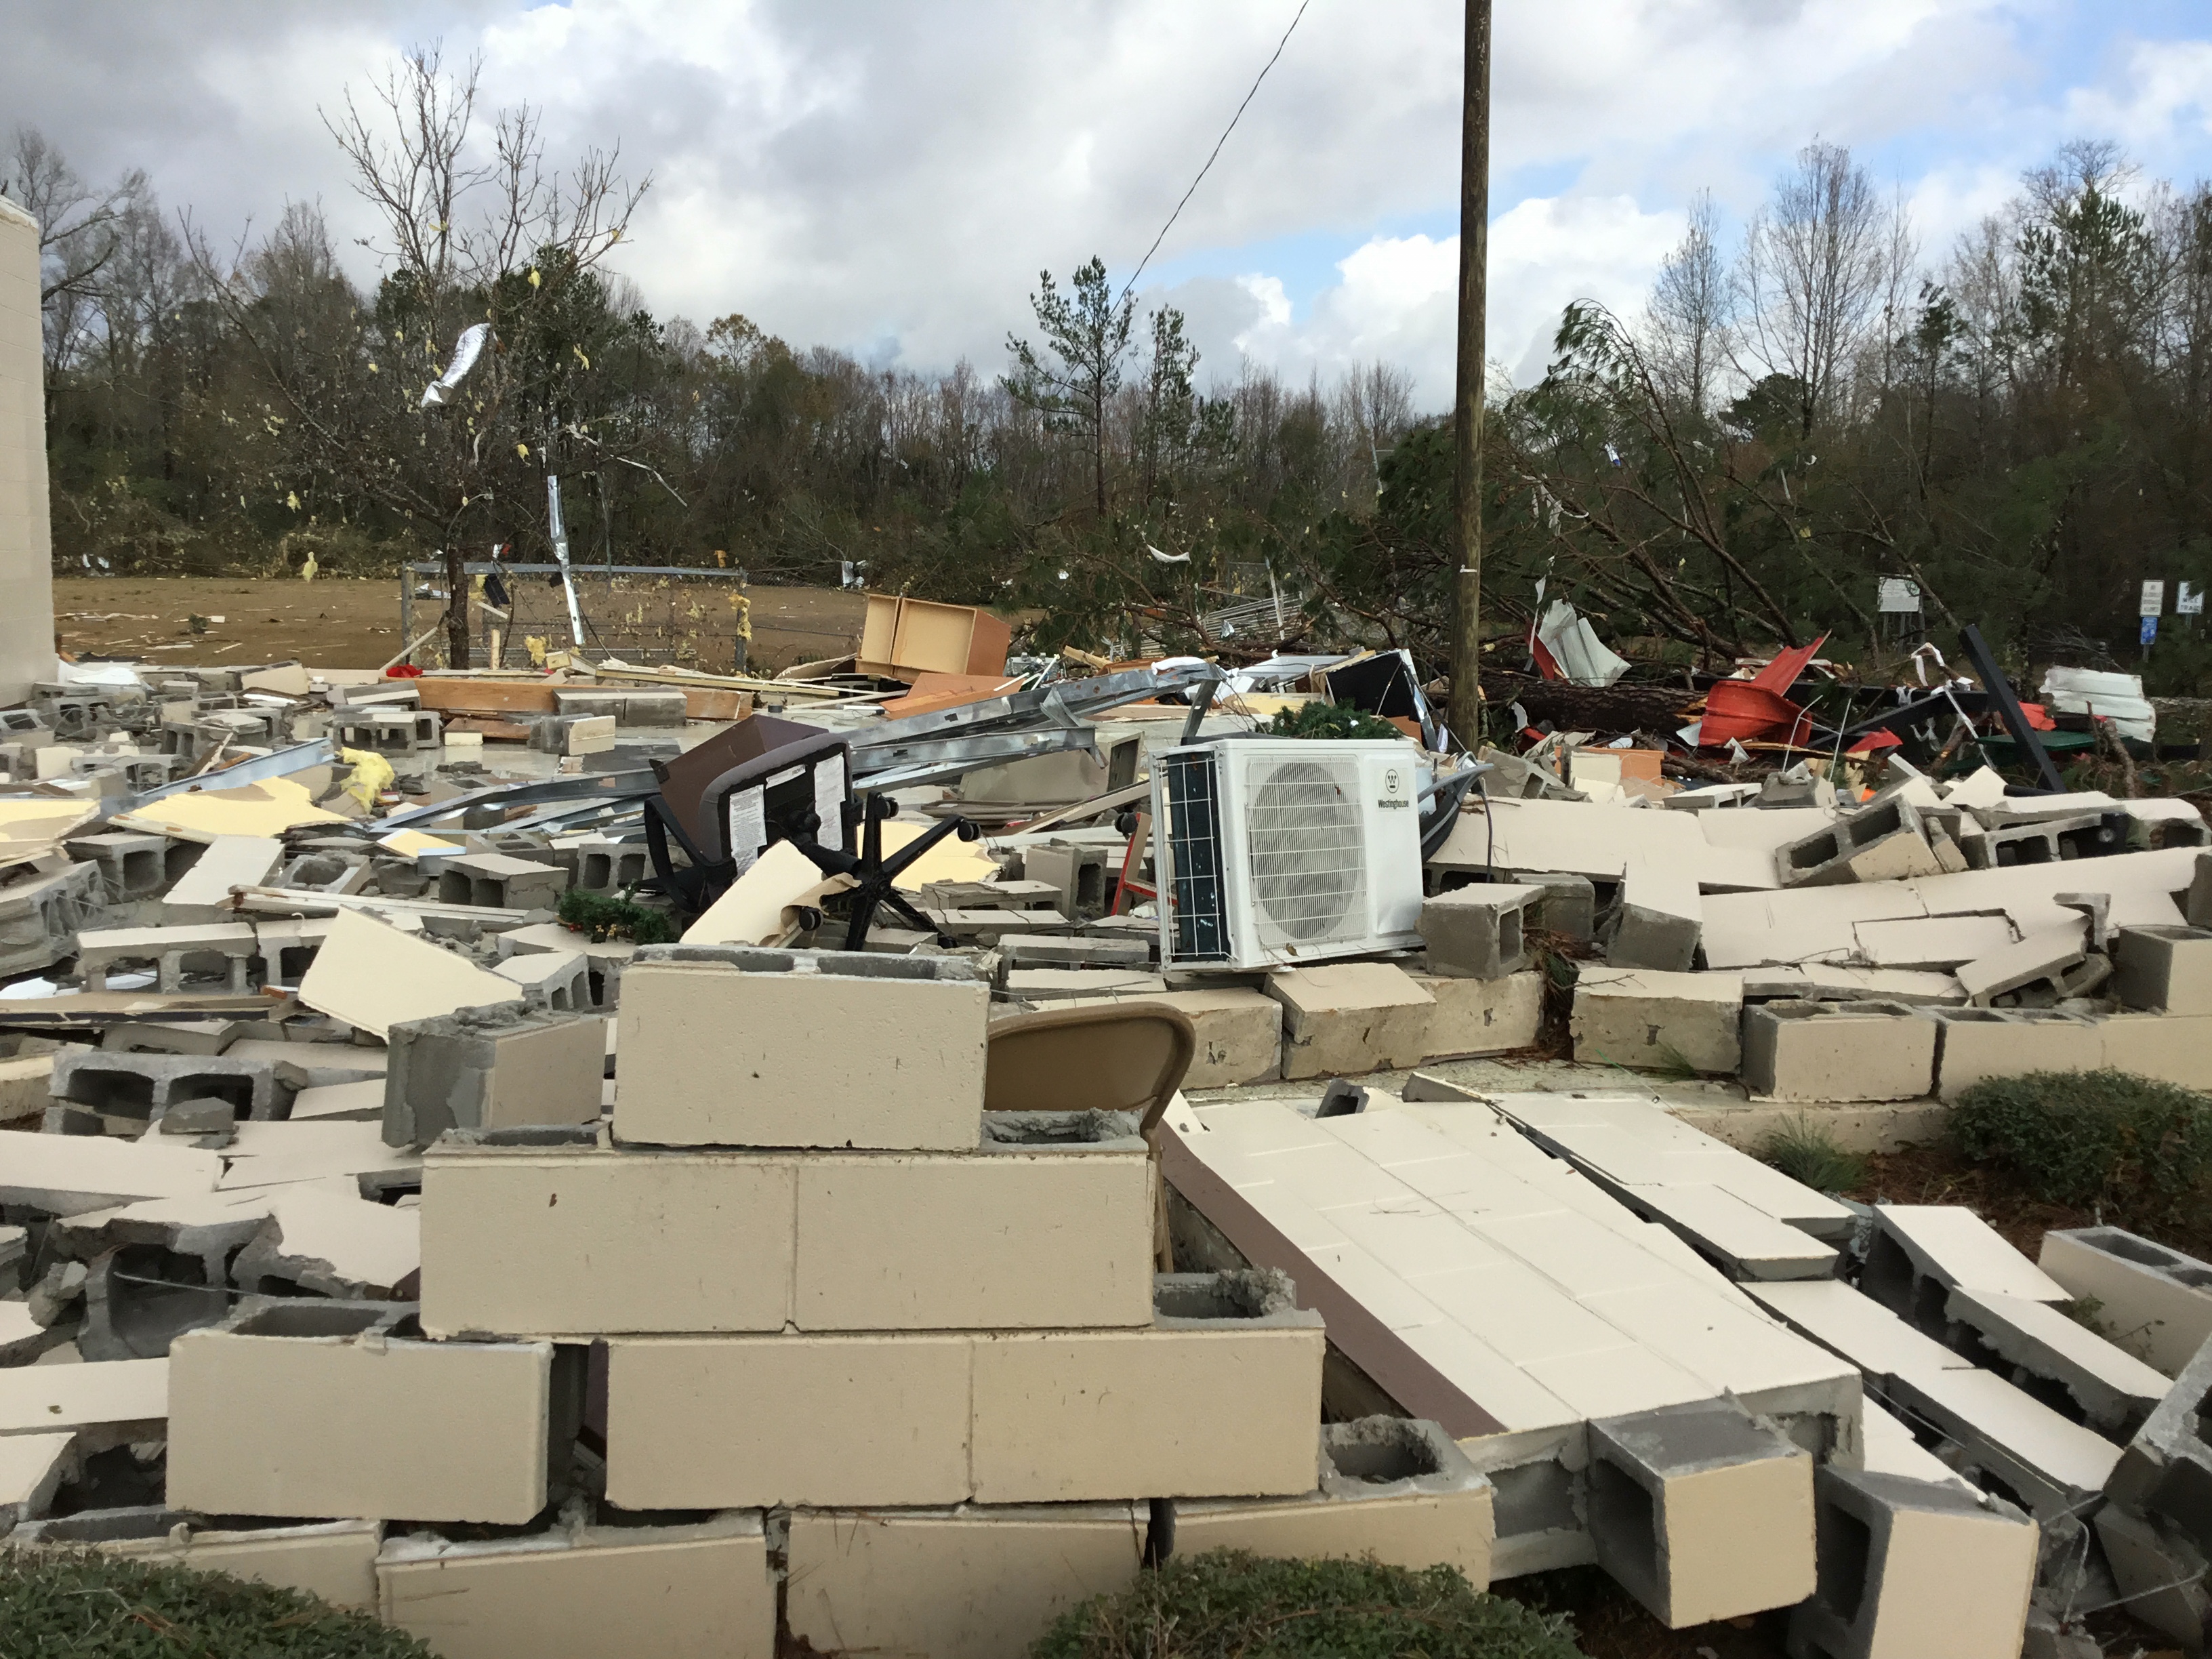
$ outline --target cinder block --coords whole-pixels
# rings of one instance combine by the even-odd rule
[[[1167,986],[1163,976],[1147,969],[1030,968],[1008,971],[1004,981],[1007,995],[1015,1000],[1034,1004],[1054,1004],[1106,997],[1148,999],[1164,994]]]
[[[473,1146],[448,1141],[432,1147],[423,1163],[422,1316],[425,1331],[436,1339],[475,1334],[570,1338],[656,1331],[762,1332],[780,1330],[791,1320],[796,1169],[794,1160],[741,1153],[619,1152],[591,1148]],[[908,1239],[905,1249],[927,1249],[925,1241]]]
[[[2112,956],[2114,966],[2112,990],[2127,1007],[2182,1016],[2212,1016],[2212,929],[2163,927],[2122,928],[2118,933]]]
[[[2098,1508],[2092,1522],[2121,1599],[2133,1616],[2176,1640],[2185,1652],[2202,1653],[2208,1627],[2212,1627],[2212,1595],[2204,1586],[2208,1564],[2203,1551],[2178,1528],[2152,1517],[2136,1514],[2114,1503]]]
[[[1946,1101],[1954,1100],[1966,1089],[1983,1080],[2043,1072],[2096,1070],[2102,1062],[2104,1036],[2094,1022],[2055,1011],[1930,1007],[1923,1012],[1936,1024],[1939,1037],[1936,1093]]]
[[[1932,1092],[1937,1030],[1933,1022],[1903,1004],[1779,1000],[1744,1010],[1741,1075],[1752,1095],[1778,1100],[1843,1102],[1913,1099]]]
[[[973,1340],[969,1335],[799,1336],[616,1339],[609,1343],[606,1481],[609,1501],[630,1510],[757,1507],[803,1504],[872,1508],[960,1504],[970,1497],[969,1455]],[[711,1436],[698,1431],[702,1422],[719,1425]]]
[[[1907,801],[1893,796],[1839,817],[1827,828],[1783,847],[1776,854],[1777,872],[1785,888],[1905,879],[1942,873],[1925,834],[1917,811]]]
[[[23,1529],[9,1541],[28,1548],[74,1551],[91,1547],[103,1555],[214,1572],[304,1592],[340,1608],[369,1610],[376,1607],[376,1562],[383,1528],[374,1521],[345,1520],[306,1525],[245,1528],[210,1528],[166,1507],[138,1510],[95,1510]]]
[[[2212,1555],[2212,1437],[2208,1437],[2205,1408],[2212,1392],[2212,1344],[2208,1344],[2182,1369],[2167,1394],[2130,1442],[2103,1486],[2107,1498],[2134,1513],[2158,1516],[2179,1527],[2201,1554]]]
[[[1054,890],[1050,908],[1068,918],[1103,908],[1107,853],[1102,847],[1048,844],[1026,848],[1023,854],[1023,878],[1027,881],[1049,884]]]
[[[1373,1558],[1386,1564],[1418,1569],[1442,1564],[1459,1569],[1478,1589],[1489,1586],[1495,1537],[1494,1489],[1441,1427],[1431,1422],[1395,1417],[1372,1417],[1322,1426],[1321,1486],[1300,1499],[1185,1500],[1175,1509],[1175,1549],[1188,1555],[1230,1547],[1276,1559]]]
[[[1539,972],[1522,972],[1495,979],[1442,978],[1414,974],[1413,981],[1434,999],[1426,1041],[1425,1061],[1505,1053],[1527,1047],[1536,1041],[1543,1019],[1544,976]]]
[[[2125,1350],[2136,1352],[2166,1376],[2177,1375],[2212,1336],[2212,1265],[2117,1227],[2046,1231],[2037,1265],[2075,1299],[2098,1301],[2097,1324]]]
[[[1991,1006],[1996,999],[2025,991],[2040,990],[2047,1000],[2093,989],[2100,980],[2101,965],[2094,970],[2097,976],[2083,977],[2088,954],[2085,927],[2081,922],[2070,922],[2027,935],[2016,943],[1959,967],[1956,975],[1971,1006]]]
[[[1949,1346],[1989,1369],[2009,1376],[2016,1385],[2051,1399],[2062,1392],[2087,1425],[2114,1441],[2129,1438],[2165,1396],[2168,1378],[2102,1338],[2052,1304],[2001,1293],[1960,1288],[1951,1291],[1947,1304]]]
[[[568,884],[567,872],[556,866],[494,853],[455,855],[446,860],[438,875],[438,901],[443,903],[527,910],[553,908]]]
[[[605,837],[589,837],[577,843],[578,866],[574,885],[580,890],[592,893],[612,893],[635,886],[651,872],[649,851],[643,842],[617,841]]]
[[[1947,1304],[1951,1291],[1961,1287],[2054,1304],[2068,1299],[2063,1288],[2021,1254],[1975,1212],[1959,1205],[1909,1206],[1877,1204],[1859,1286],[1862,1292],[1938,1340],[1945,1336],[1949,1322]]]
[[[1437,976],[1496,980],[1523,970],[1528,961],[1524,930],[1528,911],[1538,902],[1544,890],[1531,886],[1474,883],[1424,900],[1417,927],[1425,944],[1429,971]]]
[[[976,1146],[982,1105],[989,988],[954,960],[825,952],[807,962],[797,952],[665,945],[641,950],[623,979],[615,1127],[623,1140],[653,1144],[964,1150]]]
[[[1192,1065],[1182,1085],[1187,1090],[1212,1089],[1271,1079],[1279,1074],[1282,1060],[1283,1005],[1260,991],[1239,987],[1212,990],[1160,992],[1137,998],[1109,997],[1078,999],[1058,1005],[1063,1007],[1103,1006],[1134,1000],[1175,1008],[1191,1020],[1198,1040]]]
[[[1350,1075],[1418,1066],[1425,1057],[1435,999],[1401,969],[1389,963],[1352,963],[1281,970],[1269,974],[1264,989],[1284,1007],[1283,1076],[1286,1079]]]
[[[1152,1318],[1154,1176],[1148,1150],[1126,1115],[1105,1115],[1100,1139],[1042,1140],[1055,1127],[1041,1115],[991,1113],[989,1151],[967,1155],[825,1156],[803,1159],[798,1166],[797,1248],[793,1316],[800,1330],[834,1331],[1150,1326]],[[1027,1147],[1014,1141],[1018,1121],[1033,1123],[1040,1141]],[[1058,1130],[1081,1138],[1087,1127],[1080,1119]]]
[[[1668,1627],[1676,1629],[1791,1605],[1805,1599],[1815,1589],[1813,1458],[1771,1425],[1729,1402],[1678,1407],[1589,1423],[1587,1520],[1600,1565]]]
[[[175,1340],[169,1360],[167,1494],[172,1505],[207,1514],[357,1517],[518,1524],[532,1519],[548,1503],[552,1449],[573,1440],[580,1398],[580,1364],[562,1365],[563,1385],[557,1388],[552,1345],[429,1343],[395,1334],[388,1304],[247,1304],[226,1328],[191,1331]]]
[[[1153,960],[1151,939],[1141,937],[1121,939],[1068,937],[1040,937],[1007,939],[1000,948],[1005,969],[1084,968],[1149,971]]]
[[[1583,968],[1577,981],[1570,1025],[1576,1060],[1635,1067],[1672,1068],[1678,1060],[1703,1073],[1734,1073],[1740,1065],[1743,988],[1741,974],[1678,974],[1592,965]]]
[[[2125,1013],[2106,1017],[2096,1023],[2102,1036],[2102,1066],[2196,1090],[2212,1090],[2212,1016],[2186,1016],[2173,1014]]]
[[[521,1537],[450,1542],[426,1534],[392,1540],[374,1564],[380,1618],[427,1643],[443,1659],[605,1659],[617,1654],[652,1655],[654,1659],[774,1659],[777,1601],[760,1516],[741,1512],[690,1525],[587,1527]]]
[[[166,882],[165,855],[168,839],[161,835],[113,832],[77,837],[64,845],[70,858],[94,862],[99,866],[111,900],[123,902],[148,896],[160,890]]]
[[[1292,1307],[1289,1281],[1279,1273],[1164,1275],[1158,1280],[1158,1322],[1152,1330],[978,1334],[974,1366],[973,1494],[978,1503],[1063,1502],[1142,1494],[1172,1498],[1304,1493],[1315,1488],[1323,1332],[1320,1316]]]
[[[1614,966],[1687,973],[1694,965],[1702,935],[1702,905],[1695,874],[1680,866],[1641,856],[1631,861],[1625,871],[1617,903],[1601,931],[1608,963]]]
[[[587,1012],[594,1006],[587,957],[580,950],[562,951],[526,951],[498,961],[491,971],[514,981],[532,1004],[556,1013]]]
[[[1595,896],[1594,884],[1588,877],[1571,873],[1512,872],[1510,878],[1516,883],[1539,888],[1540,896],[1525,915],[1525,926],[1581,941],[1593,938],[1595,926]]]
[[[491,1130],[524,1126],[593,1123],[600,1117],[606,1024],[602,1018],[532,1012],[518,1002],[465,1010],[429,1019],[401,1022],[390,1027],[383,1122],[386,1142],[394,1146],[426,1146],[450,1129]]]
[[[274,1063],[221,1055],[180,1055],[100,1050],[67,1051],[56,1058],[50,1085],[55,1098],[82,1105],[105,1116],[157,1121],[174,1102],[212,1098],[226,1101],[238,1119],[262,1121],[280,1118],[296,1091],[278,1080]]]
[[[787,1620],[793,1636],[818,1653],[864,1653],[877,1659],[1021,1659],[1054,1619],[1080,1601],[1125,1589],[1139,1571],[1148,1527],[1144,1504],[1122,1504],[831,1514],[800,1509],[789,1520]]]
[[[1818,1574],[1815,1591],[1791,1616],[1789,1646],[1795,1659],[1914,1659],[1940,1651],[1947,1659],[2015,1659],[2021,1653],[2029,1598],[2036,1574],[2039,1528],[2015,1508],[1955,1486],[1849,1469],[1830,1463],[1816,1473]]]

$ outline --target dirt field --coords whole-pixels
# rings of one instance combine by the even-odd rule
[[[311,667],[374,667],[392,659],[402,646],[398,579],[136,579],[76,577],[55,580],[56,623],[62,647],[72,654],[142,657],[152,664],[258,663],[295,658]],[[748,590],[754,634],[749,665],[773,670],[794,662],[843,654],[854,647],[866,604],[861,594],[830,590],[754,586]],[[438,618],[439,600],[417,600],[415,629],[418,634]],[[702,650],[698,666],[728,671],[727,647]],[[204,633],[191,631],[194,616],[205,619]]]

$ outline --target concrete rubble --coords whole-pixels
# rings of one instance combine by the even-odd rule
[[[290,666],[143,672],[164,714],[143,729],[105,686],[42,690],[1,824],[0,1535],[245,1573],[372,1611],[453,1659],[654,1650],[1020,1656],[1053,1616],[1173,1553],[1220,1548],[1456,1566],[1476,1585],[1594,1564],[1672,1629],[1786,1610],[1793,1654],[2007,1656],[2081,1639],[2077,1609],[2121,1601],[2192,1654],[2205,1648],[2212,1266],[2112,1226],[2051,1231],[2033,1263],[1962,1207],[1854,1204],[1796,1182],[1744,1150],[1799,1116],[1874,1146],[1923,1133],[1973,1084],[2036,1071],[2118,1070],[2212,1088],[2212,837],[2185,803],[2008,794],[2002,777],[1804,767],[1686,787],[1644,749],[1550,738],[1476,776],[1413,740],[1348,744],[1404,769],[1409,813],[1362,821],[1361,926],[1323,917],[1324,871],[1289,900],[1224,884],[1212,925],[1271,940],[1260,963],[1204,948],[1167,761],[1251,723],[1200,696],[1030,707],[1000,689],[938,736],[845,687],[769,717],[689,719],[695,690],[589,672],[385,678]],[[1005,1034],[1064,1020],[1068,1062],[1009,1104]]]

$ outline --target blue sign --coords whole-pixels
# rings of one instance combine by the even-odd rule
[[[2154,641],[2158,632],[2159,618],[2154,615],[2141,617],[2140,642],[2142,647],[2148,647]]]

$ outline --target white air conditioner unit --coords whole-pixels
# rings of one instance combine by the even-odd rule
[[[1152,850],[1158,887],[1162,962],[1170,967],[1244,971],[1415,946],[1423,894],[1416,750],[1406,742],[1253,738],[1171,749],[1153,757]]]

